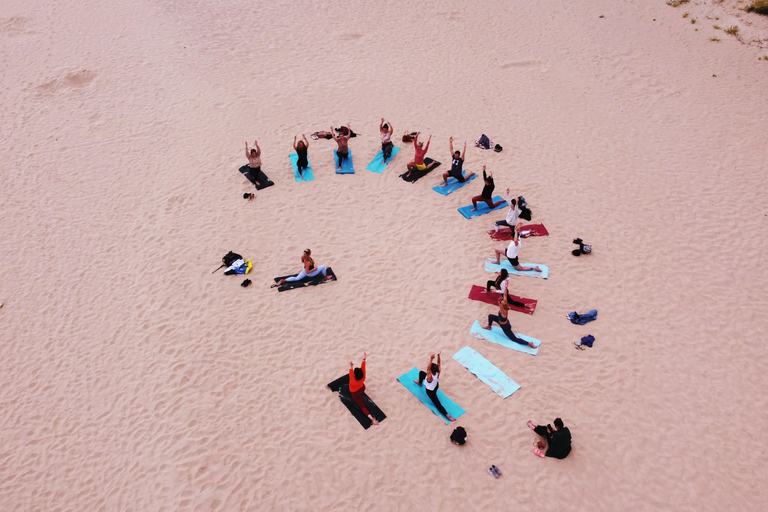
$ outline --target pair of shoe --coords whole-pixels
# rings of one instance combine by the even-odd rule
[[[250,285],[252,281],[249,279],[245,279],[241,284],[241,286],[245,288],[246,287]]]
[[[500,477],[502,473],[500,469],[495,465],[491,465],[488,469],[489,473],[496,478]]]

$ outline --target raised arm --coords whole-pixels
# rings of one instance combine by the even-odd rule
[[[487,181],[488,175],[487,177],[486,169],[486,165],[483,165],[483,175],[484,181]]]
[[[454,153],[453,142],[453,137],[450,137],[449,140],[449,145],[451,156],[452,158]]]
[[[461,158],[462,158],[463,161],[465,158],[466,149],[467,145],[466,141],[465,141]]]
[[[428,139],[428,141],[425,147],[425,153],[428,149],[431,141],[431,134]]]
[[[418,138],[420,134],[420,132],[417,132],[413,139],[414,148],[418,143]]]
[[[261,154],[261,151],[257,141],[255,139],[254,144],[257,154],[256,155],[258,158]]]
[[[329,132],[334,140],[338,141],[338,138],[335,131],[333,127],[331,127]]]
[[[426,373],[427,377],[426,378],[428,382],[432,382],[433,378],[432,380],[431,366],[434,360],[435,356],[433,353],[430,357],[430,359],[426,369]]]
[[[247,159],[250,156],[249,151],[249,149],[247,141],[245,143],[245,152]]]
[[[305,134],[302,134],[302,138],[305,144],[305,147],[309,148],[308,147],[309,144],[307,139],[305,135]]]
[[[294,136],[293,145],[294,151],[297,151],[297,136]]]
[[[510,190],[508,187],[506,190],[506,200],[510,208],[513,209],[516,207],[512,205],[511,194]]]
[[[385,122],[384,118],[381,118],[380,127],[380,131],[383,130],[383,129]]]
[[[438,374],[441,373],[441,352],[438,352],[437,356]]]

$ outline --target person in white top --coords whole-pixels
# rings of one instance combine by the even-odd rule
[[[414,381],[416,383],[420,386],[424,385],[426,393],[440,413],[452,422],[457,420],[449,415],[440,402],[437,396],[437,391],[439,387],[438,380],[441,369],[440,351],[437,354],[437,364],[433,363],[436,355],[432,354],[426,372],[422,371],[419,372],[419,379]]]
[[[506,200],[509,205],[509,209],[504,220],[496,221],[495,224],[495,228],[496,232],[499,232],[500,226],[507,226],[513,230],[518,221],[518,217],[521,211],[517,203],[517,199],[512,199],[510,193],[509,187],[506,191]]]
[[[539,266],[528,267],[520,266],[518,258],[518,254],[521,244],[519,235],[519,231],[522,226],[522,221],[513,228],[513,238],[507,249],[501,248],[495,248],[495,254],[497,259],[496,264],[499,264],[501,255],[505,255],[514,269],[518,271],[533,271],[542,272]]]
[[[393,143],[391,141],[391,136],[393,132],[393,128],[391,123],[386,123],[384,118],[381,118],[380,129],[381,136],[382,150],[383,156],[382,165],[386,164],[386,160],[390,159],[393,147]]]

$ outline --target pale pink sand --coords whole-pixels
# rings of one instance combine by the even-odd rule
[[[765,463],[766,397],[766,172],[768,157],[765,48],[740,43],[702,21],[692,26],[680,9],[716,9],[702,4],[674,9],[660,1],[284,3],[218,2],[5,2],[0,10],[1,257],[0,511],[14,510],[761,510],[768,506]],[[482,261],[497,245],[485,233],[497,215],[466,221],[455,211],[481,190],[479,180],[446,198],[430,190],[448,167],[448,136],[472,143],[483,131],[506,148],[500,155],[469,148],[465,168],[494,170],[498,190],[523,194],[552,236],[524,241],[520,259],[550,265],[550,280],[514,278],[514,293],[540,300],[534,316],[511,313],[514,329],[544,340],[536,358],[470,337],[470,324],[495,309],[465,298],[471,285],[486,282]],[[458,422],[470,433],[467,446],[454,447],[446,427],[394,379],[438,350],[446,356],[441,388],[468,411]],[[411,186],[397,177],[414,152],[407,146],[382,176],[363,170],[378,149],[378,119],[385,116],[399,135],[406,129],[435,134],[429,155],[444,162],[439,171]],[[288,161],[293,136],[348,122],[362,135],[351,142],[356,176],[336,176],[332,166],[332,141],[309,141],[314,183],[294,183]],[[364,431],[326,386],[368,351],[368,393],[389,417],[380,426]],[[504,401],[449,357],[465,345],[472,346],[523,386]],[[298,259],[305,246],[340,276],[337,283],[281,294],[269,288],[273,277],[299,271]],[[532,454],[534,437],[525,421],[548,422],[560,415],[574,434],[574,451],[565,461],[541,460]],[[278,184],[249,204],[241,194],[253,189],[240,174],[243,141],[257,138],[263,149],[264,171]],[[253,259],[252,286],[243,290],[239,278],[210,274],[228,249]],[[566,312],[598,308],[599,320],[582,328],[568,324]],[[576,235],[593,244],[594,253],[577,259],[569,255]],[[768,34],[767,20],[733,10],[757,34]],[[576,352],[572,343],[590,332],[597,338],[594,348]],[[496,481],[485,470],[493,462],[505,473]]]

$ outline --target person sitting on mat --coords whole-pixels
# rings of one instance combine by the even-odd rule
[[[512,199],[510,193],[509,187],[506,191],[506,200],[509,206],[509,209],[504,220],[496,221],[494,226],[496,232],[499,232],[500,226],[506,226],[513,229],[517,223],[519,215],[521,211],[517,203],[517,199]]]
[[[424,158],[428,150],[431,139],[431,134],[429,137],[425,147],[423,142],[418,142],[418,138],[421,132],[417,132],[413,140],[415,153],[414,160],[407,164],[408,171],[403,175],[406,177],[410,177],[411,172],[417,170],[421,171],[425,170],[427,166],[424,162]]]
[[[520,266],[518,258],[518,254],[521,244],[519,235],[519,231],[522,226],[522,222],[519,222],[515,228],[513,228],[513,237],[507,249],[499,248],[495,248],[496,264],[500,264],[500,258],[503,253],[506,256],[513,268],[518,271],[533,271],[542,272],[539,266],[528,267]]]
[[[298,156],[297,163],[296,163],[300,178],[303,178],[303,171],[309,166],[308,161],[307,155],[308,151],[308,142],[305,135],[302,133],[302,140],[297,142],[297,136],[294,137],[293,146]]]
[[[257,141],[254,141],[255,148],[249,149],[247,141],[245,142],[246,156],[248,160],[248,167],[253,170],[249,172],[253,179],[251,180],[257,187],[261,185],[257,180],[261,170],[261,151]]]
[[[353,399],[358,406],[367,417],[372,421],[373,425],[379,425],[379,422],[372,416],[362,400],[362,396],[365,390],[365,386],[364,382],[366,377],[366,353],[364,353],[362,360],[361,367],[355,368],[353,362],[350,360],[349,381],[349,389]]]
[[[416,383],[420,386],[424,385],[427,394],[439,412],[452,422],[457,420],[449,415],[440,402],[437,396],[437,391],[439,387],[438,380],[441,369],[441,361],[440,356],[441,352],[437,352],[437,364],[433,363],[436,355],[432,354],[426,372],[422,371],[419,372],[419,379],[414,381]],[[426,377],[426,384],[424,382]]]
[[[544,426],[540,425],[535,425],[530,419],[527,423],[528,427],[538,434],[546,439],[547,445],[547,449],[546,453],[542,452],[539,448],[534,449],[533,453],[540,457],[552,457],[560,459],[566,458],[571,450],[571,435],[569,430],[560,418],[554,419],[554,430],[551,425]]]
[[[382,150],[383,156],[382,165],[386,164],[386,162],[391,156],[393,145],[391,138],[393,132],[393,128],[391,123],[386,123],[384,118],[381,118],[380,130],[381,136]]]
[[[287,282],[294,282],[299,281],[307,277],[313,277],[321,273],[323,274],[325,280],[331,280],[332,276],[327,275],[327,269],[325,266],[321,265],[316,268],[315,263],[311,256],[311,249],[305,249],[301,257],[301,260],[304,267],[300,273],[296,276],[283,279],[271,286],[274,287],[280,286]]]
[[[499,304],[499,314],[495,315],[489,314],[488,319],[488,325],[482,328],[487,330],[491,330],[493,322],[498,323],[502,330],[509,339],[519,344],[526,345],[532,348],[536,348],[536,345],[532,342],[527,342],[517,337],[512,330],[508,319],[509,303],[504,299],[502,299]]]
[[[443,177],[444,183],[440,186],[444,187],[447,186],[447,181],[448,177],[454,177],[459,183],[463,183],[476,174],[473,172],[464,177],[462,173],[462,168],[466,151],[466,141],[464,144],[463,152],[454,151],[453,146],[453,137],[450,137],[449,142],[452,159],[452,166],[450,171],[443,173]]]
[[[347,126],[341,128],[338,136],[331,126],[331,133],[332,137],[338,144],[337,154],[338,164],[338,171],[342,171],[342,166],[343,160],[347,158],[349,150],[348,147],[348,141],[352,132],[348,124]]]
[[[477,202],[481,201],[486,203],[490,209],[494,209],[504,202],[500,201],[495,204],[492,199],[495,186],[492,173],[486,173],[486,167],[484,164],[483,169],[484,187],[480,196],[476,196],[472,198],[473,208],[469,211],[477,211]]]

